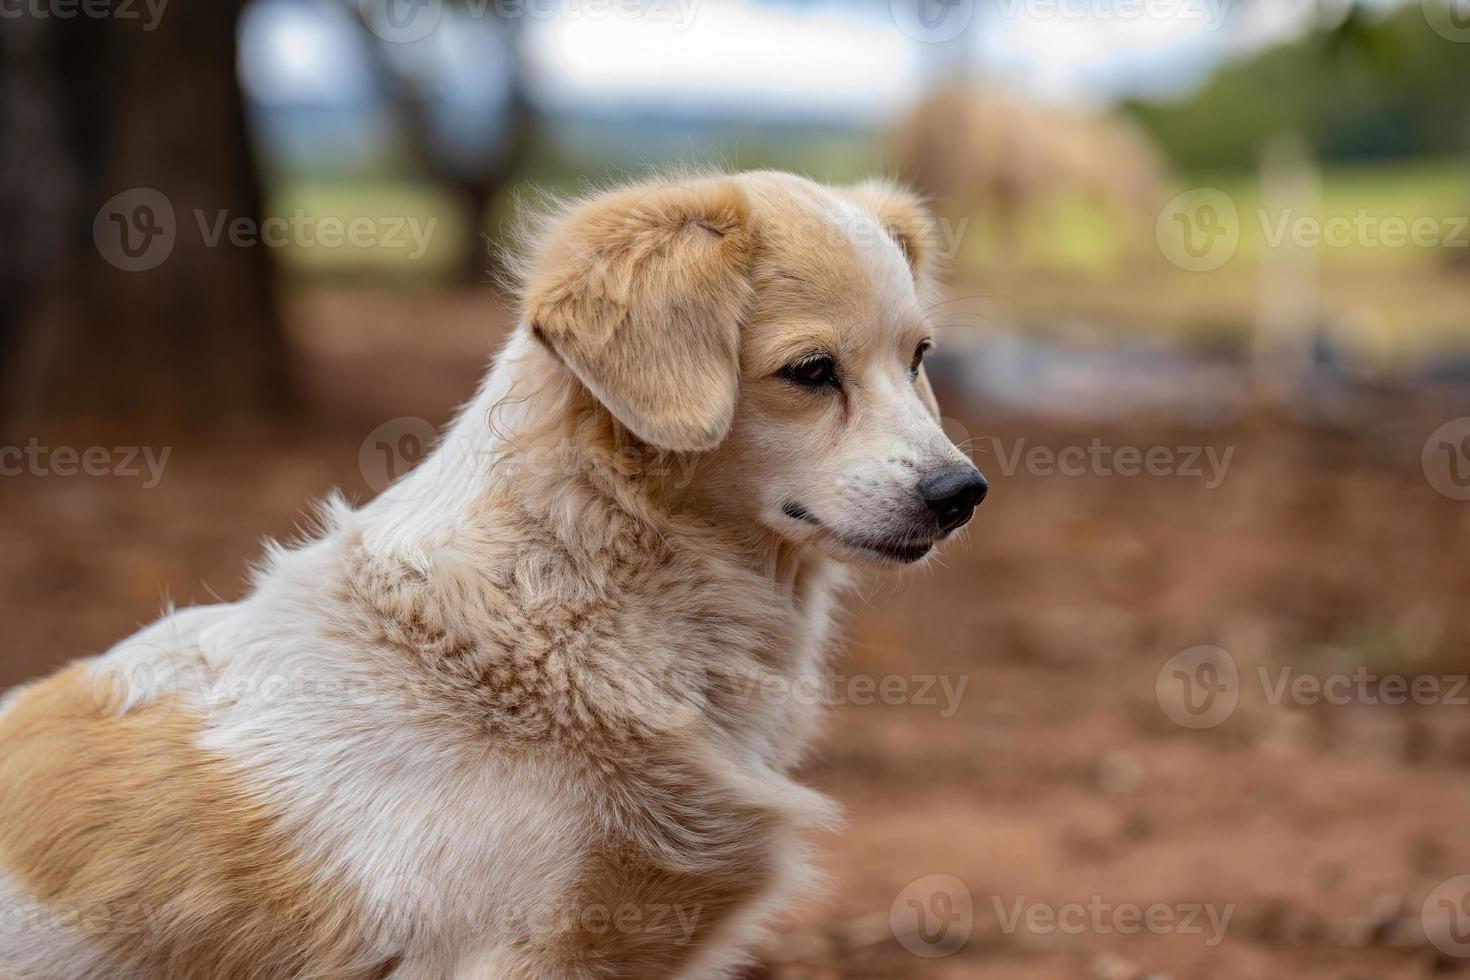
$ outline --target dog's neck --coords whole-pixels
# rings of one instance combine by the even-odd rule
[[[494,519],[497,509],[508,509],[553,528],[564,525],[572,511],[587,506],[613,508],[645,524],[664,541],[676,546],[681,538],[720,549],[799,599],[829,576],[828,559],[758,529],[723,526],[670,506],[697,459],[653,451],[628,435],[523,328],[516,330],[473,399],[463,408],[435,450],[411,472],[362,509],[364,541],[373,552],[411,557],[426,555],[471,527]]]

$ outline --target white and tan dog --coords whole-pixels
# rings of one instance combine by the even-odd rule
[[[313,541],[271,553],[242,602],[176,611],[97,658],[7,695],[0,721],[0,976],[25,980],[402,980],[722,976],[740,961],[763,921],[810,879],[798,834],[831,813],[826,801],[792,780],[818,712],[790,692],[822,671],[838,576],[845,566],[912,564],[968,519],[986,484],[942,432],[920,361],[931,340],[919,297],[928,272],[928,218],[910,195],[882,184],[832,190],[786,174],[762,173],[647,182],[594,196],[557,212],[539,228],[524,263],[520,325],[477,395],[422,466],[359,511],[332,501]]]

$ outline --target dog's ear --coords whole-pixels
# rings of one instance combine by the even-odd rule
[[[738,391],[740,331],[753,293],[748,272],[754,245],[748,199],[732,178],[708,178],[672,184],[641,185],[609,192],[577,204],[546,229],[528,264],[524,290],[525,318],[532,331],[624,426],[651,446],[672,451],[705,451],[720,445],[731,425]]]
[[[929,210],[916,194],[890,181],[874,179],[839,189],[842,194],[877,217],[879,223],[903,253],[921,293],[932,285],[936,260],[935,249],[935,221]]]

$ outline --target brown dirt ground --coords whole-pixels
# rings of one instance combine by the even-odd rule
[[[1007,475],[983,455],[993,491],[965,538],[929,568],[869,584],[852,607],[840,675],[969,678],[955,712],[920,703],[839,705],[808,777],[843,803],[847,825],[818,842],[832,879],[825,899],[795,915],[772,944],[765,974],[782,977],[1087,978],[1403,978],[1464,971],[1469,961],[1437,955],[1424,937],[1419,908],[1436,883],[1470,871],[1470,710],[1463,706],[1272,706],[1251,679],[1257,667],[1320,674],[1356,668],[1441,677],[1469,671],[1470,507],[1435,494],[1419,469],[1419,447],[1440,419],[1411,406],[1366,432],[1325,432],[1259,414],[1204,433],[1144,420],[1091,426],[990,419],[958,407],[971,431],[1061,448],[1101,436],[1112,445],[1236,447],[1226,481],[1208,492],[1198,479]],[[0,688],[102,648],[156,615],[164,596],[182,604],[237,597],[263,537],[291,537],[313,501],[335,486],[366,498],[357,452],[367,431],[393,416],[419,416],[439,425],[471,390],[507,317],[500,302],[483,294],[312,292],[290,302],[310,409],[305,422],[174,438],[165,480],[149,490],[138,479],[13,477],[0,480]],[[1218,728],[1192,732],[1169,722],[1154,699],[1154,677],[1170,654],[1200,644],[1222,645],[1242,664],[1241,707]],[[1069,931],[1005,927],[1016,902],[1024,906],[1206,903],[1232,912],[1223,943],[1177,929],[1127,934],[1105,922]],[[938,873],[959,877],[973,898],[974,925],[964,946],[946,957],[920,958],[904,950],[889,927],[889,909],[910,881]],[[47,433],[47,444],[114,445],[105,429]]]

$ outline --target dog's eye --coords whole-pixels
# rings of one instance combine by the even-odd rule
[[[932,342],[927,339],[919,343],[914,353],[910,367],[911,377],[916,378],[921,367],[924,356],[932,347]]]
[[[825,356],[807,357],[788,366],[781,373],[788,379],[803,386],[816,387],[830,386],[839,387],[835,364],[832,358]]]

